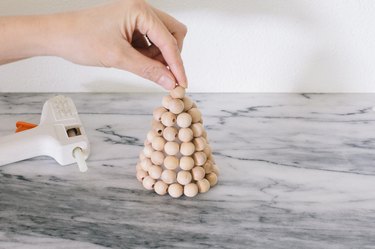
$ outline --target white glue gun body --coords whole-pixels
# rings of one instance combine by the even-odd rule
[[[57,96],[50,99],[44,104],[40,123],[37,127],[29,129],[10,135],[0,138],[0,165],[4,165],[23,160],[39,156],[49,156],[53,158],[61,165],[68,165],[74,163],[78,163],[79,168],[83,172],[87,170],[87,166],[85,161],[88,157],[90,152],[90,148],[88,139],[78,115],[78,113],[72,99],[64,96]]]

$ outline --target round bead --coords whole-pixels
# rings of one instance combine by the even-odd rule
[[[161,135],[156,132],[157,131],[152,130],[148,132],[147,135],[147,139],[148,141],[152,141],[153,138],[157,136],[159,136]]]
[[[191,128],[193,132],[194,137],[201,137],[203,134],[204,128],[202,124],[200,123],[195,123],[191,125]]]
[[[154,165],[150,167],[148,171],[149,175],[150,176],[154,179],[159,179],[161,175],[162,171],[162,168],[160,166]]]
[[[219,170],[217,166],[217,165],[214,164],[213,167],[213,173],[215,173],[218,177],[220,174]]]
[[[153,177],[147,176],[143,179],[143,181],[142,182],[144,187],[148,190],[152,190],[154,186],[155,182],[155,179],[151,178]]]
[[[138,181],[142,182],[145,177],[148,176],[148,173],[145,171],[141,169],[139,170],[137,170],[137,172],[136,176],[138,180]]]
[[[179,99],[172,99],[169,103],[169,111],[175,114],[180,114],[184,109],[184,107],[183,102]]]
[[[146,140],[144,142],[144,146],[150,145],[151,144],[150,141],[148,141],[147,137]]]
[[[164,96],[162,100],[162,104],[164,108],[169,109],[169,103],[173,98],[169,95],[165,95],[167,96]]]
[[[143,151],[141,151],[139,157],[140,161],[141,161],[147,157],[145,156]]]
[[[184,195],[188,197],[193,197],[197,195],[198,193],[198,186],[194,183],[190,183],[184,186]]]
[[[212,154],[211,146],[207,143],[206,146],[203,151],[206,155],[207,157]]]
[[[192,118],[188,113],[184,112],[185,113],[180,113],[177,117],[177,124],[179,127],[186,128],[190,126],[192,122]]]
[[[215,186],[217,183],[218,179],[216,174],[214,173],[210,173],[206,175],[206,178],[209,182],[211,187]]]
[[[180,141],[185,142],[190,142],[193,138],[193,131],[189,128],[181,128],[178,132],[178,137]]]
[[[177,167],[178,169],[179,163],[179,159],[177,157],[173,156],[166,156],[164,160],[164,164],[165,168],[172,170],[176,169]]]
[[[185,95],[185,88],[184,88],[180,86],[176,86],[173,90],[170,91],[170,94],[172,98],[177,98],[182,99]]]
[[[206,157],[205,153],[201,152],[196,152],[193,154],[193,158],[196,166],[197,165],[200,166],[205,164],[207,159],[207,155]]]
[[[161,121],[161,117],[163,113],[167,112],[167,109],[163,107],[159,107],[155,109],[154,108],[153,115],[154,120],[159,121]]]
[[[151,145],[146,145],[145,147],[144,145],[143,151],[144,155],[148,158],[150,158],[152,153],[154,150]]]
[[[205,138],[207,143],[208,143],[207,137],[207,133],[205,129],[203,129],[202,136],[203,137]]]
[[[179,144],[176,142],[167,142],[164,147],[164,150],[166,154],[171,155],[176,155],[179,151]]]
[[[140,162],[142,163],[140,163],[143,170],[148,171],[148,169],[152,166],[152,162],[149,158],[145,158],[145,159]]]
[[[190,183],[192,179],[192,176],[190,172],[188,171],[179,171],[177,174],[177,182],[181,184],[182,185],[186,185]]]
[[[152,131],[153,129],[156,133],[157,134],[160,136],[161,136],[165,127],[164,126],[161,122],[153,122],[152,125]]]
[[[193,105],[193,102],[189,97],[185,96],[182,100],[184,104],[184,111],[187,111],[191,109]]]
[[[174,198],[179,198],[183,193],[183,188],[180,184],[176,183],[169,185],[168,191],[169,195]]]
[[[180,158],[180,162],[179,165],[181,169],[186,170],[191,170],[194,166],[194,162],[193,158],[184,156]]]
[[[194,144],[190,142],[185,142],[181,143],[180,151],[182,155],[187,156],[189,156],[193,154],[195,150]]]
[[[191,172],[192,172],[193,179],[196,181],[202,180],[205,176],[205,172],[206,173],[204,169],[201,167],[194,167]]]
[[[143,169],[142,168],[141,164],[140,163],[139,161],[136,165],[136,171]]]
[[[174,141],[176,139],[178,132],[176,128],[174,127],[166,127],[163,132],[163,137],[168,141]]]
[[[199,122],[201,119],[201,112],[196,108],[190,108],[192,109],[188,110],[188,112],[191,116],[192,118],[192,122],[195,123]]]
[[[205,169],[206,174],[211,173],[213,170],[213,163],[209,160],[207,160],[205,164],[203,165],[204,171]]]
[[[204,178],[204,179],[197,181],[198,189],[200,193],[204,193],[207,192],[210,188],[210,184],[208,180]]]
[[[175,124],[176,120],[176,115],[170,112],[166,112],[162,114],[161,121],[163,125],[168,126],[173,126]]]
[[[177,176],[175,171],[173,170],[164,170],[161,175],[161,179],[166,183],[168,184],[172,184],[172,183],[176,182],[176,178]]]
[[[161,151],[163,150],[165,143],[165,139],[162,137],[154,137],[152,141],[152,147],[154,150]]]
[[[195,147],[196,151],[202,151],[204,150],[206,146],[206,142],[204,138],[200,137],[195,138],[193,139],[193,143]]]
[[[153,164],[158,165],[164,164],[163,163],[165,157],[163,152],[159,151],[154,151],[151,155],[151,160]]]
[[[168,189],[168,185],[165,182],[161,181],[157,181],[154,186],[154,189],[156,193],[160,195],[164,195],[166,194]]]

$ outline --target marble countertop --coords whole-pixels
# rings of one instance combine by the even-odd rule
[[[92,145],[92,154],[88,161],[89,170],[86,174],[79,173],[76,166],[59,166],[53,159],[42,157],[0,167],[0,248],[212,248],[375,248],[375,114],[374,109],[375,95],[371,94],[191,94],[203,113],[204,121],[217,163],[221,172],[218,185],[207,193],[194,198],[173,199],[167,196],[161,197],[144,189],[135,177],[135,165],[150,124],[152,110],[161,103],[161,94],[66,94],[74,99]],[[12,133],[17,120],[39,123],[42,104],[53,94],[0,94],[0,136]]]

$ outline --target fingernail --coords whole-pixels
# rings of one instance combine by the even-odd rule
[[[174,88],[176,83],[175,82],[174,80],[167,76],[164,75],[160,78],[159,83],[159,84],[163,86],[167,89],[169,90]]]

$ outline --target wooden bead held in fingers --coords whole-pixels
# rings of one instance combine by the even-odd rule
[[[177,154],[179,152],[180,148],[178,143],[176,142],[167,142],[164,147],[164,150],[166,154],[173,156]]]
[[[159,136],[161,136],[165,127],[161,122],[153,122],[152,125],[152,130],[156,132]]]
[[[193,132],[194,137],[201,137],[203,134],[204,128],[202,124],[200,123],[195,123],[191,125],[191,129]]]
[[[179,159],[177,157],[173,156],[167,156],[166,158],[165,156],[164,162],[164,166],[166,169],[173,170],[177,169],[179,165]]]
[[[157,181],[154,186],[154,190],[157,194],[161,195],[165,195],[167,192],[168,188],[168,184],[164,183],[166,182],[161,181]]]
[[[171,112],[166,112],[162,114],[161,121],[163,125],[168,126],[173,126],[176,122],[176,115]]]
[[[180,159],[179,165],[182,170],[191,170],[194,166],[194,161],[192,157],[186,156],[182,156]]]
[[[192,109],[188,110],[188,112],[191,116],[192,118],[192,122],[195,123],[199,122],[201,119],[201,112],[196,108],[190,108]]]
[[[179,114],[184,110],[184,106],[182,100],[178,99],[172,99],[169,103],[169,111],[175,114]]]
[[[162,165],[164,161],[164,159],[165,157],[163,152],[159,151],[154,151],[151,155],[151,160],[153,164],[158,165]]]
[[[190,171],[193,173],[191,173],[194,180],[197,181],[202,180],[204,178],[206,174],[205,170],[201,167],[195,167]]]
[[[165,183],[169,184],[173,184],[172,183],[176,182],[177,175],[175,171],[173,170],[164,170],[161,175],[161,181],[162,179]]]
[[[209,181],[211,187],[215,186],[217,183],[218,179],[216,174],[214,173],[211,173],[207,174],[205,178]]]
[[[145,171],[141,169],[142,170],[137,170],[137,172],[136,176],[138,180],[138,181],[142,182],[145,177],[148,176],[148,173]]]
[[[154,179],[159,179],[161,175],[162,172],[162,168],[160,166],[154,165],[150,167],[148,171],[149,176],[153,178]]]
[[[198,187],[198,189],[200,193],[204,193],[208,191],[210,188],[210,184],[208,180],[204,178],[204,179],[197,181],[196,183]]]
[[[201,166],[205,164],[207,160],[207,155],[206,157],[205,153],[201,152],[195,152],[193,155],[193,160],[194,158],[195,165]]]
[[[148,176],[144,177],[144,178],[142,182],[144,187],[148,190],[152,190],[156,181],[152,177]]]
[[[190,172],[188,171],[179,171],[177,174],[177,182],[181,184],[182,185],[186,185],[190,183],[192,179],[192,176]]]
[[[189,110],[193,107],[193,102],[189,97],[185,96],[182,100],[184,104],[184,110],[185,112]]]
[[[162,106],[168,110],[169,110],[169,103],[173,98],[169,95],[167,95],[163,97],[162,102]]]
[[[193,139],[193,143],[195,147],[196,151],[202,151],[204,150],[206,146],[206,142],[204,138],[200,137],[195,138]]]
[[[184,88],[180,86],[176,86],[175,88],[170,91],[170,95],[172,98],[176,98],[180,99],[184,98],[185,94],[185,88]]]
[[[193,138],[193,131],[189,128],[181,128],[178,132],[178,137],[180,141],[185,142],[190,142]]]
[[[144,145],[143,151],[144,155],[148,158],[150,158],[152,153],[154,150],[151,145],[146,145],[145,147]]]
[[[198,186],[194,183],[190,183],[184,186],[184,195],[188,197],[193,197],[197,195],[198,193]]]
[[[162,137],[154,137],[152,141],[152,147],[153,149],[158,151],[162,151],[166,142],[164,138]]]
[[[168,111],[165,107],[159,107],[155,109],[154,108],[153,115],[154,120],[159,121],[161,121],[161,118],[162,114]]]
[[[195,149],[194,144],[190,142],[183,142],[182,144],[181,142],[180,149],[180,153],[185,156],[190,156],[194,153]]]
[[[166,140],[167,141],[174,141],[176,138],[178,134],[178,132],[176,128],[174,127],[166,127],[163,132],[163,136]]]
[[[148,171],[148,169],[152,166],[152,162],[151,159],[147,158],[143,160],[140,162],[140,163],[143,170]]]
[[[192,122],[192,118],[189,113],[184,112],[182,113],[180,113],[177,117],[177,125],[182,128],[186,128],[190,126]]]
[[[175,198],[179,198],[183,193],[183,188],[180,184],[176,183],[172,184],[168,187],[168,192],[171,197]]]

